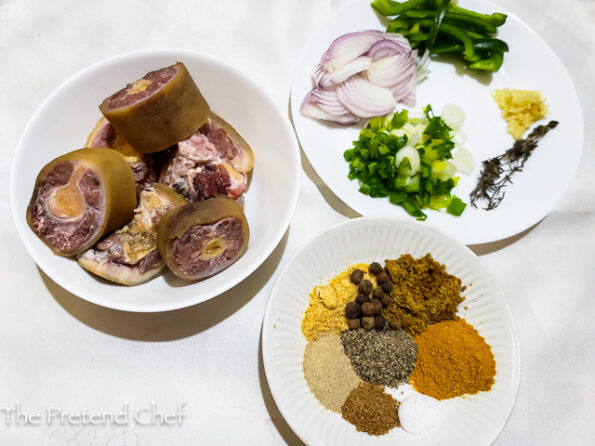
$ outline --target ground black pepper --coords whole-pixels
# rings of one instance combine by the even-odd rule
[[[417,356],[417,346],[409,334],[402,330],[367,331],[362,329],[341,332],[341,341],[345,351],[354,369],[361,379],[368,382],[380,384],[396,388],[399,384],[408,382],[409,376],[413,370]]]

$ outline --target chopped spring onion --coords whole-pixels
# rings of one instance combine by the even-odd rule
[[[373,197],[388,197],[390,203],[402,206],[409,214],[420,220],[426,220],[426,215],[421,209],[444,210],[448,213],[457,216],[461,215],[467,205],[450,192],[456,186],[458,179],[455,175],[459,169],[453,159],[460,149],[455,150],[454,136],[455,132],[442,117],[435,116],[428,104],[422,117],[417,117],[405,110],[396,113],[370,119],[351,149],[345,150],[344,157],[349,164],[348,179],[360,181],[360,192]],[[462,159],[466,156],[463,151]]]

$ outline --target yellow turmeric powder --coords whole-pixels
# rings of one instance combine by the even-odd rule
[[[410,377],[410,382],[417,391],[439,400],[456,397],[466,394],[475,394],[481,391],[488,391],[494,383],[494,377],[496,373],[496,365],[491,348],[473,327],[463,319],[453,321],[446,321],[431,325],[414,340],[419,348],[414,369]]]
[[[302,333],[307,340],[313,340],[317,339],[320,333],[334,333],[338,334],[348,329],[347,320],[345,313],[345,305],[349,302],[354,300],[358,293],[357,286],[350,281],[350,275],[354,269],[359,269],[364,272],[364,278],[369,280],[375,285],[376,283],[375,278],[368,274],[368,264],[362,263],[352,265],[342,272],[333,277],[326,285],[320,286],[315,286],[309,296],[309,304],[302,319],[301,325]]]

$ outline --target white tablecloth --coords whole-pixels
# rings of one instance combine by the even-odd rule
[[[261,321],[269,293],[279,267],[307,240],[326,227],[356,215],[342,204],[319,179],[303,155],[302,185],[297,209],[289,230],[269,259],[251,277],[220,297],[188,309],[158,314],[130,314],[92,305],[61,289],[38,269],[18,239],[8,206],[8,180],[11,161],[23,127],[44,98],[68,77],[94,62],[119,53],[150,47],[183,47],[207,53],[232,63],[267,88],[283,109],[287,108],[292,74],[299,52],[310,35],[333,10],[343,4],[342,0],[211,1],[185,0],[157,1],[0,0],[0,170],[5,182],[0,190],[0,242],[3,249],[0,258],[0,444],[11,445],[301,444],[273,403],[264,373],[259,349]],[[495,445],[592,445],[595,437],[595,197],[593,107],[595,100],[595,3],[591,0],[500,0],[500,5],[518,16],[546,40],[567,67],[581,97],[586,126],[585,153],[575,181],[551,214],[533,228],[507,241],[472,247],[499,282],[512,309],[518,327],[522,359],[520,387],[513,413]],[[130,418],[120,425],[59,419],[57,414],[107,413],[113,416],[126,410]],[[20,423],[7,425],[8,410],[20,408]],[[52,424],[44,419],[52,413]]]

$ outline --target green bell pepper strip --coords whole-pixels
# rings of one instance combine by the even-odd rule
[[[493,38],[487,38],[483,39],[474,39],[474,48],[479,51],[500,52],[508,52],[509,50],[507,43],[499,39]]]
[[[384,16],[391,16],[400,14],[408,10],[416,8],[423,5],[428,0],[410,0],[403,2],[398,2],[391,0],[372,0],[371,6],[379,13]]]
[[[484,39],[473,39],[473,45],[477,53],[483,51],[491,53],[496,52],[508,52],[509,49],[507,43],[501,40],[492,38],[488,38]],[[434,54],[438,54],[452,52],[461,52],[465,49],[461,42],[445,42],[434,46],[431,53]]]
[[[475,52],[472,39],[466,31],[456,26],[445,23],[442,23],[438,31],[453,37],[464,45],[463,54],[463,58],[467,61],[474,62],[480,59],[480,58]],[[420,24],[425,27],[429,27],[433,26],[434,21],[427,19],[420,20]]]
[[[469,68],[476,70],[495,72],[499,69],[503,62],[503,52],[494,52],[490,57],[476,61],[470,64],[469,63]]]
[[[445,12],[442,21],[455,25],[462,26],[489,34],[493,34],[497,31],[497,27],[490,22],[476,17],[458,13]],[[428,19],[435,19],[437,16],[435,11],[423,10],[411,10],[404,12],[400,18],[407,17],[407,18]]]
[[[435,42],[437,35],[442,23],[447,10],[450,4],[450,0],[441,0],[440,2],[434,18],[434,22],[429,35],[426,47],[431,50]]]
[[[463,8],[457,5],[452,5],[449,10],[449,12],[461,14],[471,17],[474,17],[488,22],[497,27],[502,26],[505,22],[507,18],[507,15],[501,13],[485,14],[480,13]]]

